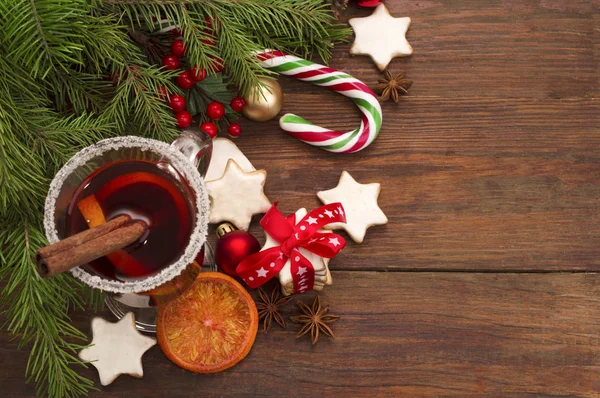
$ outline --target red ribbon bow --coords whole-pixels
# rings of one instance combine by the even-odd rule
[[[281,213],[276,207],[276,202],[267,212],[261,221],[261,227],[281,245],[273,247],[254,254],[246,258],[237,266],[236,273],[252,288],[257,288],[278,274],[289,259],[291,263],[291,272],[294,284],[294,292],[299,293],[312,289],[314,285],[314,268],[311,262],[299,251],[300,247],[321,257],[334,258],[346,245],[345,239],[336,234],[319,232],[322,227],[328,224],[338,222],[347,222],[342,203],[332,203],[318,208],[312,211],[296,224],[296,218],[294,214],[286,218]]]

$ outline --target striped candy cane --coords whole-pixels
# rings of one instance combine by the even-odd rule
[[[364,149],[374,141],[380,130],[382,122],[382,112],[380,104],[372,90],[363,83],[350,75],[334,69],[274,50],[266,50],[258,55],[261,66],[270,70],[321,86],[326,87],[352,99],[361,111],[362,115],[360,127],[350,132],[342,132],[328,129],[315,125],[300,117],[293,114],[284,114],[280,120],[280,127],[286,132],[304,142],[332,152],[345,153],[352,153]]]

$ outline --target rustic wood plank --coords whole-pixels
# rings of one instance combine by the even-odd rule
[[[397,109],[394,104],[384,104],[384,126],[377,141],[364,151],[350,155],[333,155],[295,140],[281,131],[274,122],[247,124],[247,134],[236,142],[256,167],[268,170],[266,193],[272,201],[280,201],[281,210],[291,212],[300,207],[312,208],[319,205],[315,192],[335,186],[342,170],[347,170],[360,182],[381,182],[380,205],[389,218],[389,225],[371,228],[363,245],[350,244],[332,263],[333,269],[392,269],[545,270],[600,270],[600,232],[596,227],[600,220],[600,155],[597,148],[600,143],[600,105],[594,99],[551,100],[522,99],[460,98],[440,99],[405,97]],[[358,120],[349,101],[333,94],[323,103],[322,95],[288,94],[286,109],[304,115],[317,124],[350,129]],[[254,232],[262,239],[262,233],[255,223]]]
[[[415,51],[413,56],[393,59],[389,67],[392,72],[406,70],[415,83],[411,89],[411,95],[443,97],[477,96],[486,97],[522,97],[545,98],[597,97],[600,90],[598,55],[594,50],[597,45],[597,23],[594,19],[600,8],[600,0],[558,0],[536,1],[504,0],[450,0],[440,1],[424,0],[419,2],[390,1],[385,2],[392,15],[398,17],[410,16],[412,21],[407,37]],[[369,84],[374,84],[379,74],[372,61],[366,56],[351,56],[348,52],[349,47],[339,46],[330,65],[347,70]],[[342,20],[357,16],[368,16],[371,11],[350,9]],[[316,89],[293,86],[297,92],[321,92]]]
[[[379,396],[498,397],[548,396],[597,397],[600,390],[600,311],[600,274],[506,274],[334,272],[334,285],[325,292],[323,299],[342,319],[333,325],[336,340],[323,339],[313,348],[308,340],[295,340],[296,325],[289,325],[287,331],[276,329],[268,335],[260,333],[249,357],[231,370],[215,375],[196,375],[180,369],[168,361],[156,346],[144,358],[145,377],[142,381],[122,376],[112,385],[91,396],[156,396],[183,397],[191,394],[247,396],[277,395],[282,396]],[[33,386],[22,387],[26,352],[16,352],[4,333],[0,338],[0,356],[3,396],[33,396]],[[74,317],[76,326],[87,332],[91,315],[78,313]],[[288,304],[285,314],[290,316],[294,305]],[[91,370],[84,372],[96,381],[97,377]],[[299,297],[310,302],[312,293]]]
[[[391,223],[371,230],[362,246],[351,243],[332,265],[335,283],[323,297],[344,319],[334,326],[338,339],[323,341],[316,347],[294,339],[293,329],[259,336],[249,358],[230,371],[212,376],[193,375],[172,365],[155,347],[145,357],[146,377],[139,381],[123,376],[96,396],[188,396],[192,394],[250,396],[371,396],[514,397],[537,396],[600,397],[600,274],[551,273],[542,274],[423,272],[363,272],[368,270],[600,271],[600,233],[598,229],[600,202],[600,111],[597,99],[600,92],[600,1],[596,0],[422,0],[415,2],[385,1],[394,16],[409,16],[414,20],[407,36],[416,54],[391,61],[391,72],[406,70],[415,83],[400,105],[384,104],[384,128],[376,143],[367,150],[351,156],[330,155],[285,136],[274,121],[267,123],[242,122],[246,131],[237,143],[257,167],[268,169],[267,193],[285,211],[319,205],[314,192],[334,186],[341,171],[348,170],[361,182],[382,182],[381,204]],[[280,78],[286,94],[286,109],[324,126],[348,129],[358,123],[358,114],[348,100],[311,85]],[[0,333],[0,383],[3,397],[34,397],[34,387],[23,383],[28,352],[18,352],[5,332]],[[373,86],[380,75],[368,57],[350,57],[348,44],[337,47],[330,65],[347,71]],[[90,314],[73,313],[74,325],[89,333]],[[371,11],[352,8],[341,17],[366,16]],[[84,374],[97,380],[94,370],[83,370]]]

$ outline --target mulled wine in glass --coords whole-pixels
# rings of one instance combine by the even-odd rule
[[[119,294],[108,299],[107,303],[115,315],[121,316],[130,311],[134,312],[138,328],[147,331],[154,331],[155,310],[152,305],[168,300],[181,293],[196,277],[204,260],[204,249],[208,220],[209,202],[202,176],[208,166],[213,143],[207,135],[187,131],[169,145],[158,141],[134,137],[122,137],[105,140],[84,149],[67,162],[52,181],[45,208],[45,230],[49,242],[53,243],[124,215],[147,224],[147,230],[138,240],[127,246],[72,270],[73,275],[92,287]]]

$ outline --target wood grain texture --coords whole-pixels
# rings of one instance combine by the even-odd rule
[[[416,51],[414,56],[392,60],[391,72],[406,70],[415,83],[399,104],[383,103],[384,123],[377,141],[365,150],[353,155],[332,155],[298,141],[279,130],[277,121],[245,124],[247,134],[236,142],[256,167],[268,170],[266,194],[287,212],[319,205],[315,192],[334,187],[342,171],[347,170],[360,182],[381,182],[380,206],[391,221],[386,226],[371,228],[363,245],[350,245],[331,266],[338,269],[394,269],[520,271],[574,270],[581,271],[600,271],[600,231],[598,227],[600,204],[600,106],[596,98],[600,86],[598,12],[600,2],[448,1],[389,2],[388,7],[397,16],[410,15],[413,21],[407,37]],[[319,87],[281,77],[285,95],[284,112],[294,112],[321,126],[350,130],[358,125],[359,113],[348,99]],[[374,86],[380,74],[367,56],[350,57],[345,46],[338,46],[331,64]],[[368,10],[352,10],[350,15],[368,15]]]
[[[412,17],[408,38],[416,53],[412,57],[394,59],[390,65],[392,74],[405,69],[415,83],[399,104],[383,103],[384,123],[378,140],[365,151],[350,155],[331,154],[299,142],[281,132],[276,121],[258,124],[243,120],[244,134],[236,142],[256,167],[268,170],[266,193],[286,213],[319,205],[315,192],[334,187],[343,169],[349,171],[360,183],[381,182],[380,204],[390,224],[370,229],[362,245],[351,243],[331,264],[335,284],[325,290],[324,299],[343,319],[333,326],[338,339],[311,347],[309,342],[294,340],[294,327],[259,336],[249,357],[231,370],[210,377],[191,374],[170,363],[155,346],[144,358],[145,376],[142,381],[123,377],[93,396],[113,397],[244,396],[558,397],[600,397],[600,119],[600,0],[385,0],[392,15]],[[285,98],[284,111],[296,113],[315,123],[331,128],[352,129],[359,123],[359,113],[348,99],[314,86],[281,77]],[[0,333],[0,396],[34,396],[33,386],[23,384],[27,352],[17,352],[6,333]],[[348,44],[337,46],[331,64],[374,86],[380,75],[368,57],[350,57]],[[90,313],[72,313],[75,325],[89,334]],[[351,8],[340,19],[369,15],[370,10]],[[93,368],[81,372],[97,381]],[[255,221],[252,231],[264,239]],[[312,293],[299,298],[309,302]]]
[[[336,340],[322,339],[314,348],[307,339],[295,340],[296,325],[289,324],[286,332],[276,327],[267,335],[260,332],[249,356],[234,368],[216,375],[197,375],[179,368],[165,358],[156,346],[144,356],[144,380],[122,376],[95,396],[122,397],[133,396],[187,397],[192,395],[213,396],[371,396],[502,397],[542,396],[598,397],[600,390],[600,274],[513,274],[334,272],[334,286],[324,291],[323,302],[331,305],[331,311],[343,317],[333,325]],[[23,386],[22,372],[27,356],[6,343],[6,336],[2,334],[0,354],[3,396],[32,396],[33,388]],[[74,318],[77,326],[88,333],[91,315],[76,314]],[[293,303],[288,303],[283,311],[286,316],[293,314]],[[305,302],[312,300],[312,292],[298,297]],[[94,369],[85,374],[96,379]]]
[[[600,128],[600,107],[592,100],[467,99],[437,100],[407,97],[396,112],[386,105],[384,126],[378,140],[364,151],[351,155],[330,155],[284,135],[274,127],[250,132],[247,140],[239,140],[239,145],[256,167],[268,169],[266,193],[272,201],[279,201],[282,211],[291,212],[300,206],[309,208],[319,205],[315,192],[335,187],[342,170],[348,170],[360,183],[380,182],[382,186],[379,204],[390,220],[388,225],[370,229],[363,245],[350,244],[332,264],[333,269],[364,269],[365,265],[379,269],[564,270],[600,270],[600,230],[593,227],[598,225],[600,205]],[[287,98],[289,109],[301,109],[312,121],[325,125],[336,118],[336,109],[319,105],[316,94],[312,99],[290,94]],[[336,123],[350,126],[354,116],[340,111]]]

